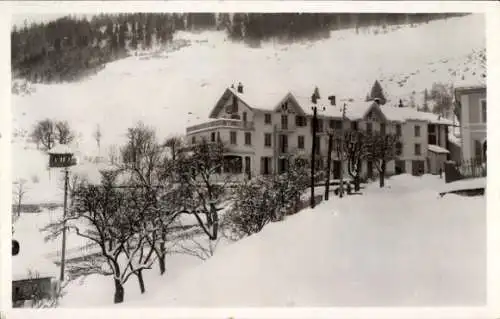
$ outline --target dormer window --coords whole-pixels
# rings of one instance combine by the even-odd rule
[[[288,102],[284,102],[281,106],[281,111],[284,112],[288,112]]]

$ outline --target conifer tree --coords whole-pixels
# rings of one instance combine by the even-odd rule
[[[382,106],[383,105],[386,103],[386,99],[382,88],[378,80],[376,80],[372,87],[372,88],[369,96],[371,101],[372,100],[379,99],[379,100]]]

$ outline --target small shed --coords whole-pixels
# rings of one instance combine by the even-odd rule
[[[441,169],[443,173],[444,171],[444,164],[447,160],[447,156],[450,152],[446,149],[437,145],[429,144],[428,147],[428,159],[427,157],[428,165],[428,170],[430,174],[439,174]]]
[[[68,145],[60,144],[52,148],[48,151],[49,157],[49,168],[67,167],[71,166],[76,165],[76,160],[73,156],[74,152]]]

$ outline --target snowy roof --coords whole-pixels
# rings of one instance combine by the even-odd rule
[[[400,107],[385,105],[381,107],[384,114],[388,120],[393,121],[403,122],[411,120],[418,121],[423,121],[435,124],[439,124],[452,125],[453,122],[436,114],[429,112],[423,112],[413,108],[407,107]]]
[[[59,144],[50,149],[48,153],[51,154],[74,154],[74,151],[67,145],[63,144]]]
[[[474,89],[486,89],[486,84],[484,80],[476,79],[474,80],[463,80],[455,82],[454,89],[455,87],[455,91],[460,91]]]
[[[250,107],[259,109],[264,110],[268,110],[270,111],[274,109],[281,99],[282,99],[289,93],[285,90],[281,90],[283,91],[279,93],[248,91],[245,87],[243,93],[239,93],[236,89],[228,88],[228,90],[242,100],[246,104]]]
[[[439,146],[431,144],[428,145],[428,150],[432,152],[442,154],[446,154],[451,153],[448,150]]]
[[[217,112],[233,94],[250,108],[268,111],[274,110],[284,99],[289,97],[295,100],[304,113],[308,115],[313,115],[312,104],[311,97],[296,91],[285,91],[281,94],[277,93],[261,93],[244,90],[242,94],[233,88],[227,88],[210,113],[210,117],[214,117]],[[436,124],[452,125],[453,122],[436,114],[428,112],[421,112],[414,108],[393,106],[386,104],[379,108],[388,121],[404,122],[410,120],[423,121]],[[376,102],[362,100],[352,101],[346,102],[346,117],[351,120],[357,120],[362,119],[373,106]],[[323,97],[317,101],[318,111],[318,116],[325,117],[341,118],[344,102],[337,98],[337,103],[334,107],[328,99]]]

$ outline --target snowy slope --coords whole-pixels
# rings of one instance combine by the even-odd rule
[[[434,82],[453,82],[461,79],[462,74],[469,78],[481,80],[482,70],[473,54],[485,48],[484,19],[481,14],[463,17],[431,22],[414,28],[408,27],[384,34],[364,34],[356,35],[354,30],[333,31],[331,38],[323,41],[285,45],[266,43],[260,48],[249,48],[241,44],[227,41],[224,32],[206,32],[199,34],[178,32],[175,37],[189,40],[191,45],[169,53],[161,58],[135,56],[108,64],[105,69],[96,75],[80,83],[52,85],[35,85],[36,92],[23,96],[13,96],[12,105],[15,128],[29,130],[35,121],[48,117],[66,120],[80,133],[80,147],[87,152],[96,152],[96,145],[91,133],[97,124],[101,125],[103,136],[103,151],[109,145],[119,143],[123,138],[126,128],[141,120],[156,127],[161,137],[174,133],[184,133],[187,125],[198,117],[204,119],[226,86],[241,80],[248,91],[267,93],[295,90],[308,97],[316,84],[324,94],[335,94],[341,98],[364,98],[375,79],[379,80],[389,97],[400,97],[431,87]]]
[[[436,176],[413,177],[404,175],[390,179],[387,189],[378,189],[378,185],[370,185],[363,197],[353,196],[322,203],[314,210],[305,210],[281,222],[268,225],[263,231],[217,251],[215,256],[204,263],[184,272],[174,282],[157,282],[149,284],[149,293],[127,302],[123,306],[227,307],[254,306],[285,307],[337,306],[452,306],[479,305],[485,301],[486,278],[485,273],[485,197],[468,198],[452,195],[438,199],[437,191],[444,182]]]

